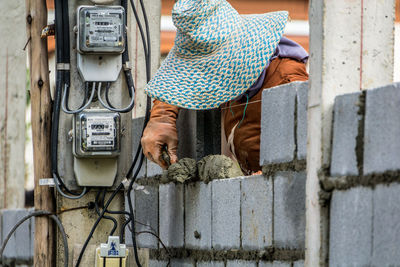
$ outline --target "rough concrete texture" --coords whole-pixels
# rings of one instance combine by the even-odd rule
[[[189,259],[172,259],[171,262],[171,267],[173,266],[174,267],[193,267],[195,266],[195,262],[193,260]]]
[[[16,261],[21,263],[24,262],[28,263],[29,261],[33,259],[34,247],[34,219],[31,218],[24,222],[16,231],[11,237],[3,253],[3,258],[4,262],[12,262]],[[1,239],[2,245],[4,240],[7,236],[9,232],[15,225],[19,220],[28,215],[33,210],[23,209],[14,209],[10,210],[1,210]]]
[[[231,178],[236,177],[243,176],[243,174],[238,163],[227,157],[223,155],[210,155],[201,159],[197,164],[198,174],[200,179],[206,183],[214,179],[218,179]]]
[[[309,84],[307,80],[307,82],[299,82],[294,84],[297,88],[297,126],[296,133],[297,155],[297,160],[305,160],[307,153],[307,115],[308,93],[308,88]]]
[[[160,235],[161,239],[167,247],[184,247],[184,189],[183,185],[171,183],[169,184],[163,184],[159,186],[159,213]]]
[[[226,249],[235,249],[240,248],[240,208],[240,195],[241,179],[225,179],[223,180],[214,180],[212,183],[212,247],[217,250]]]
[[[277,163],[289,162],[294,159],[295,143],[294,129],[295,117],[294,119],[295,111],[296,85],[298,83],[290,83],[290,84],[279,86],[268,90],[264,90],[262,94],[261,136],[260,151],[260,166]]]
[[[147,159],[146,160],[147,172],[146,176],[150,178],[152,177],[161,176],[163,172],[163,169],[157,164]]]
[[[331,164],[330,172],[332,176],[358,175],[358,167],[356,150],[359,122],[362,117],[358,112],[359,108],[359,100],[361,93],[360,91],[355,93],[342,95],[336,97],[334,107],[334,115],[332,151]]]
[[[221,261],[214,261],[210,262],[198,262],[196,263],[196,267],[224,267],[225,265],[225,263]]]
[[[400,170],[400,121],[399,117],[400,111],[400,83],[396,83],[391,85],[386,86],[367,91],[366,100],[365,130],[364,135],[364,174],[379,173],[391,170]]]
[[[254,261],[236,260],[228,260],[226,266],[227,267],[257,267],[257,263]]]
[[[161,261],[157,260],[151,259],[149,261],[149,266],[147,267],[166,267],[168,263],[167,261]]]
[[[398,266],[400,262],[400,248],[399,244],[400,236],[400,184],[396,183],[388,186],[386,185],[378,185],[375,190],[373,196],[373,205],[374,209],[373,216],[373,235],[372,260],[371,264],[374,266]]]
[[[277,261],[273,261],[275,262],[261,262],[259,263],[259,267],[291,267],[291,263],[289,262]]]
[[[177,163],[173,164],[168,168],[168,173],[167,171],[169,181],[171,181],[183,183],[190,180],[195,179],[197,175],[197,170],[196,161],[193,159],[189,158],[180,159]]]
[[[277,172],[274,178],[274,246],[279,248],[304,249],[305,237],[305,192],[306,172]]]
[[[297,261],[293,263],[293,267],[304,267],[304,262],[305,264],[304,260],[301,260]]]
[[[185,247],[195,249],[211,249],[211,184],[205,184],[200,182],[198,183],[192,183],[185,185]]]
[[[136,230],[138,233],[142,231],[151,231],[158,235],[158,230],[159,226],[158,221],[158,211],[159,213],[158,205],[159,199],[158,190],[158,186],[144,186],[146,192],[142,190],[134,190],[134,205],[135,209]],[[158,242],[157,238],[150,234],[147,233],[137,234],[137,241],[138,247],[143,248],[158,248]],[[129,232],[129,239],[131,239]]]
[[[242,242],[242,246],[244,250],[262,249],[269,246],[272,246],[272,230],[273,208],[272,180],[261,175],[259,176],[252,176],[242,179],[241,192]]]
[[[342,266],[369,266],[371,258],[372,232],[372,222],[373,210],[372,189],[363,187],[358,187],[345,191],[334,191],[331,200],[330,221],[329,266],[335,267]]]
[[[135,156],[138,148],[141,141],[142,128],[143,128],[144,121],[144,117],[140,117],[132,119],[132,153],[133,159]],[[144,160],[138,175],[137,179],[143,178],[146,177],[147,161],[148,160]]]

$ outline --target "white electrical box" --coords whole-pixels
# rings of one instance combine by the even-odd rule
[[[125,9],[121,6],[79,6],[77,14],[78,34],[77,43],[78,51],[81,53],[95,53],[99,54],[108,53],[122,53],[125,48]]]
[[[88,109],[74,116],[73,125],[73,152],[76,157],[109,157],[107,158],[119,156],[120,151],[120,113],[112,112],[106,110],[94,109]]]

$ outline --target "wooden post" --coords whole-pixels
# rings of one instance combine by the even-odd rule
[[[26,0],[27,12],[26,20],[27,22],[27,35],[30,40],[28,51],[31,80],[31,87],[30,91],[31,99],[31,110],[32,132],[34,159],[34,186],[35,209],[54,211],[54,202],[52,193],[49,187],[43,186],[39,186],[39,179],[51,177],[50,148],[51,118],[51,99],[50,94],[47,43],[45,39],[41,39],[41,31],[47,24],[47,9],[45,0]],[[48,217],[38,217],[35,221],[35,237],[34,266],[41,267],[49,267],[54,266],[54,239],[53,226]]]

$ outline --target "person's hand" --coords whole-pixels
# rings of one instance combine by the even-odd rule
[[[150,160],[161,166],[165,170],[169,165],[177,162],[178,160],[177,156],[178,138],[176,124],[176,120],[179,108],[156,100],[152,109],[150,119],[144,131],[141,141],[144,155]],[[167,162],[162,152],[168,152],[169,162]]]

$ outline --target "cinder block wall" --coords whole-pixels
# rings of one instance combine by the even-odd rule
[[[207,184],[200,182],[191,182],[186,184],[160,183],[161,169],[149,161],[138,182],[144,189],[132,191],[132,200],[135,209],[138,247],[149,249],[150,259],[149,266],[166,266],[170,258],[171,266],[225,266],[229,267],[242,266],[256,267],[273,266],[304,266],[305,220],[305,213],[306,121],[307,92],[308,84],[297,82],[268,90],[263,93],[262,124],[260,164],[263,170],[263,175],[241,177],[219,180],[214,180]],[[192,136],[185,141],[187,146],[197,148],[208,145],[201,143],[201,133],[192,130]],[[129,230],[126,234],[126,243],[131,246],[131,235]],[[154,232],[168,249],[163,248],[158,239],[147,231]],[[143,122],[137,120],[138,126]],[[197,129],[202,128],[196,124]]]

